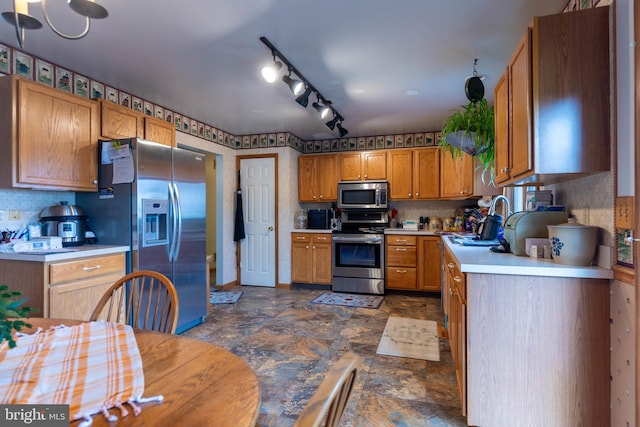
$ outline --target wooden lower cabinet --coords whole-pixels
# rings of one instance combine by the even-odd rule
[[[126,274],[125,253],[113,254],[80,258],[70,260],[51,262],[19,261],[0,260],[0,282],[7,285],[13,290],[18,290],[28,299],[25,305],[38,309],[32,316],[82,320],[88,320],[95,306],[106,290],[121,277]]]
[[[609,279],[598,279],[461,272],[459,263],[446,247],[444,252],[445,284],[443,298],[452,355],[459,387],[463,413],[469,426],[510,426],[523,425],[558,426],[579,425],[592,427],[610,425],[610,370]]]
[[[416,243],[418,238],[414,235],[386,235],[385,254],[386,263],[385,280],[385,288],[391,289],[412,290],[417,290],[417,250]]]
[[[291,252],[291,280],[293,283],[326,284],[330,285],[332,281],[332,260],[331,233],[292,233],[291,238],[292,245]]]
[[[442,247],[441,236],[426,236],[406,234],[398,235],[386,235],[385,254],[386,259],[385,282],[385,287],[389,289],[410,290],[432,292],[441,292],[442,265]]]
[[[443,245],[440,236],[419,236],[417,240],[417,257],[418,261],[417,268],[417,289],[421,291],[436,292],[441,292]]]

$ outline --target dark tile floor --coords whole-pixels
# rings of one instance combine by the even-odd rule
[[[259,426],[291,426],[333,362],[347,351],[353,351],[363,358],[363,367],[342,422],[342,426],[466,426],[461,414],[450,350],[446,339],[440,339],[440,362],[434,362],[375,354],[389,316],[434,320],[443,326],[443,318],[439,297],[387,294],[379,309],[355,308],[309,303],[317,296],[326,291],[311,289],[280,289],[243,286],[227,290],[232,291],[242,290],[243,294],[238,303],[211,305],[206,321],[182,335],[213,343],[225,348],[240,356],[250,364],[259,378],[262,400],[258,422]]]

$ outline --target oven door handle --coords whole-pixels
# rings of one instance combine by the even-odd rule
[[[382,242],[383,238],[359,238],[337,237],[333,237],[333,241],[340,242],[364,243],[369,243],[374,244]]]

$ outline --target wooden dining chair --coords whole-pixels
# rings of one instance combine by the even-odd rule
[[[346,352],[330,369],[325,378],[316,390],[295,422],[294,427],[314,427],[321,426],[334,427],[339,425],[345,410],[355,382],[362,359],[353,352]]]
[[[130,273],[121,278],[108,289],[98,303],[90,317],[89,321],[103,320],[128,324],[135,328],[175,334],[178,317],[178,298],[176,290],[170,279],[158,272],[147,270],[143,270]]]

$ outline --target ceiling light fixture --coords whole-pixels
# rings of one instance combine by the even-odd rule
[[[42,29],[42,23],[37,19],[29,15],[28,8],[28,3],[41,2],[43,15],[50,28],[58,35],[64,38],[74,40],[79,39],[87,35],[90,30],[90,19],[103,19],[107,17],[108,13],[106,9],[92,0],[66,0],[70,8],[77,13],[85,17],[86,21],[84,30],[79,35],[70,35],[63,33],[56,28],[51,21],[47,12],[46,4],[46,0],[13,0],[13,11],[3,12],[2,15],[3,19],[15,27],[17,39],[21,48],[24,48],[25,34],[25,30]]]
[[[264,79],[269,83],[275,83],[279,71],[282,67],[282,63],[277,61],[276,62],[275,53],[273,53],[273,64],[266,65],[261,69],[261,73]]]
[[[342,120],[339,121],[341,122],[338,122],[336,126],[337,126],[340,136],[343,137],[348,133],[348,130],[343,127],[342,124]]]
[[[326,118],[329,113],[331,110],[330,106],[332,102],[323,100],[321,105],[320,102],[320,98],[321,97],[317,96],[317,101],[312,104],[312,105],[316,110],[317,111],[320,118],[322,119]]]
[[[340,136],[344,136],[349,132],[338,123],[345,119],[336,111],[331,102],[321,95],[317,89],[304,77],[300,71],[296,69],[286,57],[265,37],[260,37],[260,41],[270,50],[275,64],[280,64],[274,74],[273,81],[275,81],[277,73],[283,65],[275,59],[277,58],[288,66],[288,74],[282,77],[283,82],[287,84],[292,92],[297,96],[295,99],[297,103],[306,108],[308,105],[309,97],[314,91],[318,99],[312,105],[318,112],[321,118],[326,118],[331,112],[335,118],[325,123],[332,131],[337,123]],[[291,77],[292,72],[299,78],[297,79]],[[262,72],[264,77],[264,67]]]
[[[325,123],[328,128],[332,130],[334,129],[337,123],[340,119],[340,117],[334,114],[334,115],[333,119],[330,120]]]
[[[291,69],[289,69],[289,74],[282,77],[283,82],[285,82],[289,87],[291,91],[294,95],[298,95],[301,94],[305,87],[304,83],[301,81],[297,79],[291,78]]]

